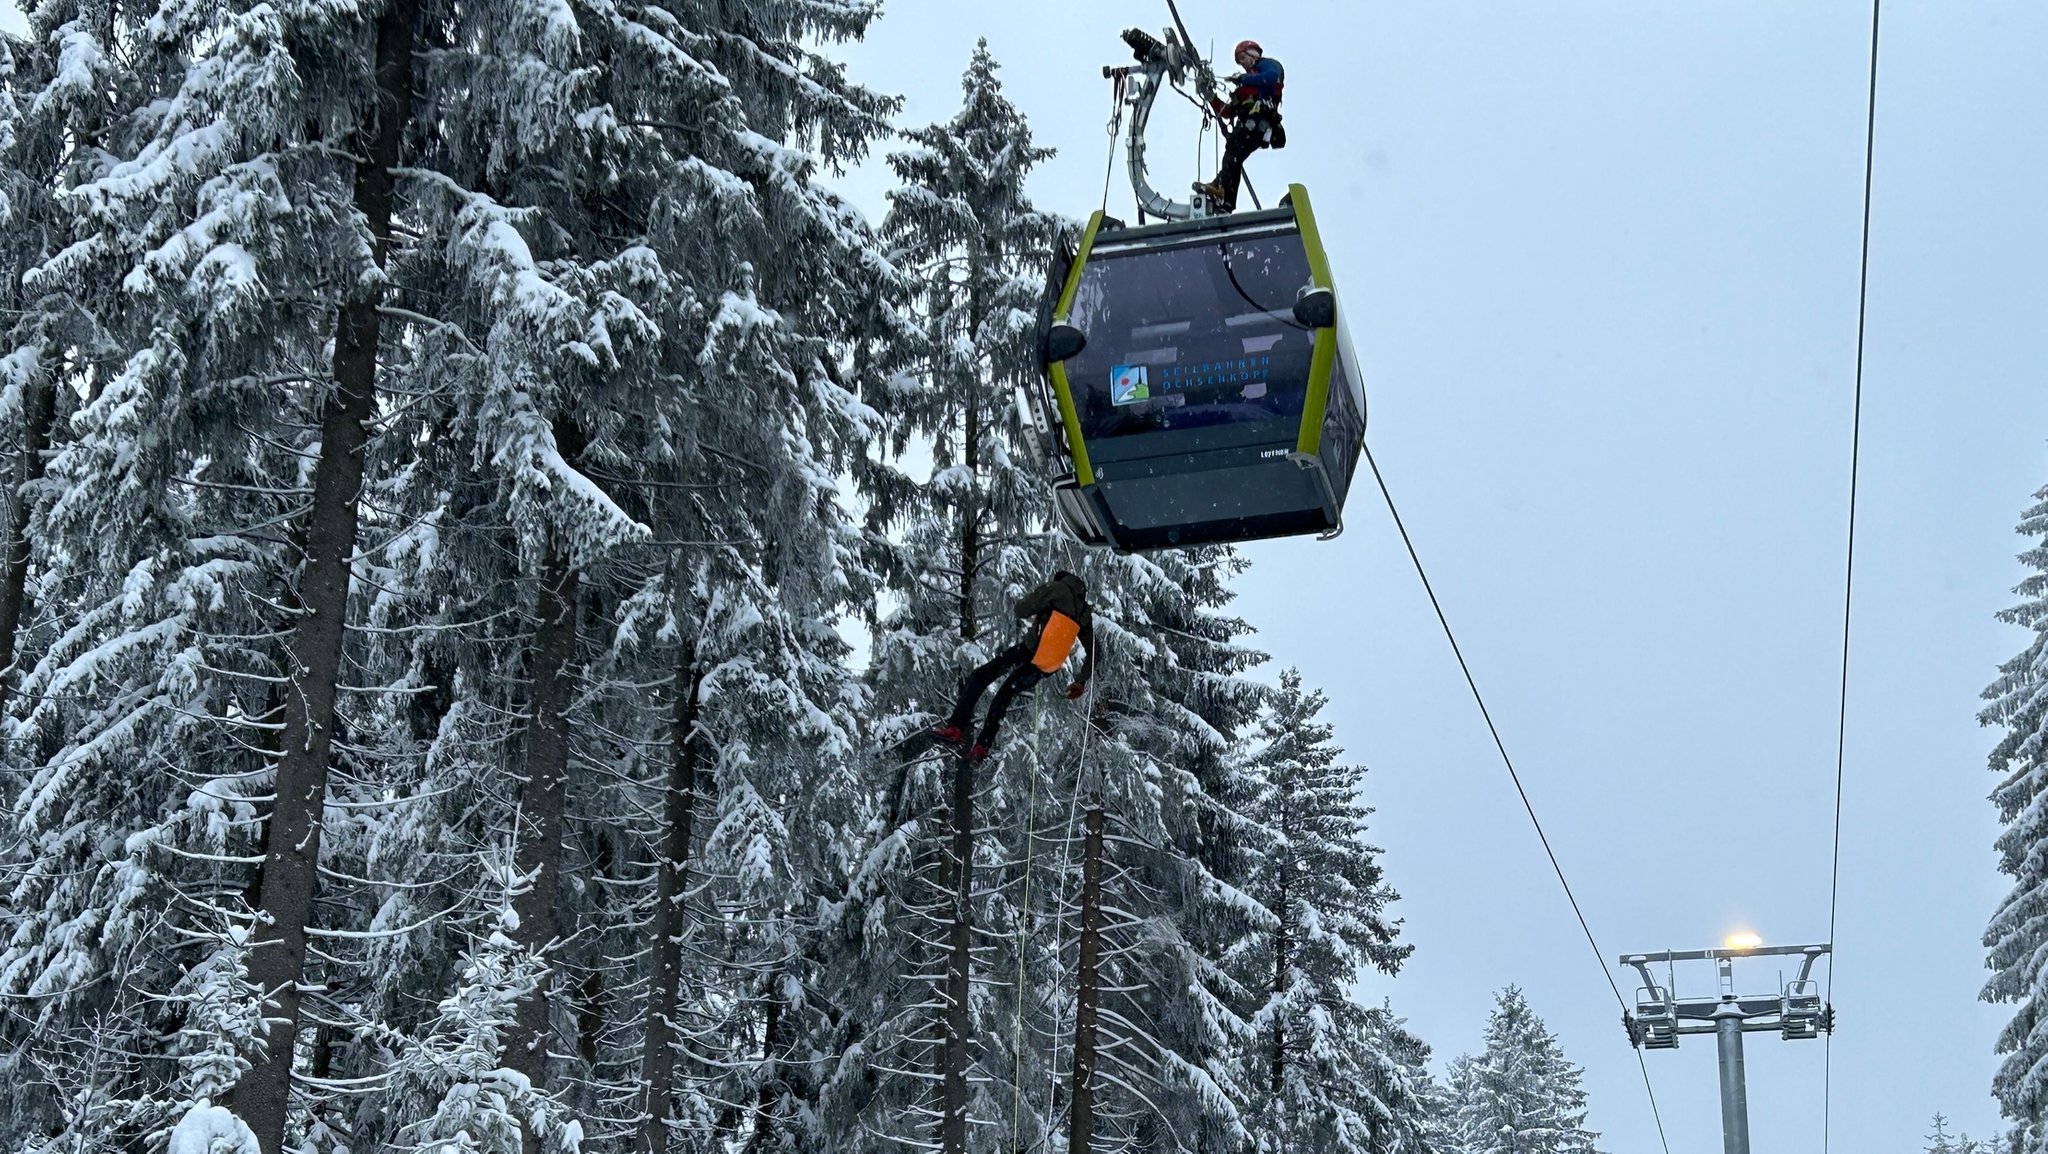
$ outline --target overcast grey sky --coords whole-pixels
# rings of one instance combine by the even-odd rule
[[[1825,937],[1870,6],[1862,0],[1300,2],[1254,5],[1182,0],[1192,30],[1222,47],[1252,35],[1287,65],[1290,149],[1254,160],[1252,178],[1269,195],[1294,180],[1313,190],[1369,387],[1370,440],[1604,951],[1708,947],[1739,926],[1781,943]],[[2048,4],[1893,0],[1885,6],[1840,916],[1833,1146],[1849,1152],[1915,1151],[1935,1110],[1980,1135],[1997,1127],[1988,1088],[2001,1009],[1980,1005],[1983,924],[2001,892],[1977,695],[2024,636],[1992,620],[2020,576],[2011,524],[2048,475],[2048,369],[2038,336],[2048,309],[2042,124],[2048,121]],[[1594,1124],[1611,1154],[1658,1150],[1639,1075],[1610,995],[1518,805],[1370,480],[1360,477],[1341,540],[1253,545],[1241,606],[1272,654],[1328,691],[1341,740],[1371,772],[1376,831],[1417,952],[1400,978],[1372,983],[1445,1058],[1476,1045],[1493,990],[1517,982],[1588,1073]],[[1101,199],[1108,93],[1098,67],[1121,59],[1120,28],[1165,24],[1164,0],[891,0],[868,42],[843,49],[862,81],[907,96],[906,124],[949,117],[975,37],[989,38],[1012,96],[1059,154],[1031,189],[1041,206],[1082,215]],[[1758,1034],[1748,1044],[1754,1147],[1761,1154],[1819,1149],[1823,1047]],[[1711,1043],[1648,1056],[1674,1154],[1719,1149]],[[1152,152],[1161,188],[1193,179],[1193,121],[1161,106]],[[842,182],[878,218],[888,181],[873,164]],[[1756,962],[1746,986],[1775,987],[1776,965]]]

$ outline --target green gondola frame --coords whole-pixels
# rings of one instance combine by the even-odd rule
[[[1335,537],[1366,425],[1363,389],[1307,190],[1295,184],[1276,209],[1126,229],[1095,212],[1063,277],[1056,268],[1041,332],[1042,361],[1060,427],[1041,429],[1072,468],[1054,481],[1061,521],[1083,542],[1127,552],[1308,534]],[[1185,353],[1218,348],[1265,351],[1189,365]],[[1254,292],[1294,289],[1290,308],[1263,307]],[[1143,275],[1119,273],[1112,261],[1144,257]]]

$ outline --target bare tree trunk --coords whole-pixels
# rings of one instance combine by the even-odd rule
[[[18,632],[25,603],[27,576],[31,555],[28,523],[31,511],[29,489],[45,475],[45,455],[55,415],[55,386],[44,374],[37,372],[25,390],[22,401],[21,461],[15,484],[10,493],[7,512],[10,534],[5,561],[6,571],[0,579],[0,713],[5,710],[14,680],[12,669],[18,645]]]
[[[602,957],[586,973],[580,991],[577,1020],[578,1050],[593,1078],[600,1058],[600,1050],[605,1022],[604,999],[606,987]],[[610,840],[600,833],[598,848],[592,863],[592,871],[595,876],[616,881],[614,874],[615,857]],[[602,905],[598,917],[603,918]]]
[[[557,939],[557,905],[569,746],[566,712],[573,689],[572,665],[577,647],[579,574],[552,544],[545,562],[537,609],[538,621],[531,662],[532,711],[528,721],[520,809],[522,825],[514,865],[528,886],[514,900],[520,946],[542,956]],[[519,1005],[505,1044],[505,1066],[524,1075],[536,1090],[545,1088],[550,1036],[549,974]],[[570,446],[566,422],[557,422],[556,435],[565,456],[573,460],[578,451]],[[523,1125],[523,1148],[530,1154],[538,1150],[538,1136]]]
[[[780,1046],[780,1025],[782,1002],[779,991],[782,975],[778,973],[769,976],[763,1028],[763,1058],[760,1082],[756,1092],[754,1128],[745,1149],[745,1154],[765,1154],[774,1147],[777,1134],[777,1119],[774,1108],[781,1083],[776,1055]]]
[[[282,1154],[288,1113],[308,927],[314,904],[322,815],[329,767],[352,557],[358,541],[358,503],[375,392],[381,325],[374,294],[354,295],[338,309],[333,371],[337,390],[324,407],[298,598],[301,614],[289,648],[291,691],[286,698],[272,814],[268,823],[255,947],[250,954],[249,977],[268,999],[266,1047],[234,1091],[234,1108],[255,1134],[263,1154]],[[353,195],[374,239],[374,258],[381,267],[387,258],[394,200],[392,175],[410,114],[417,0],[392,0],[376,23],[375,73],[379,99],[374,123],[362,133]]]
[[[1277,920],[1271,943],[1274,955],[1270,994],[1276,1000],[1288,989],[1291,955],[1298,928],[1292,923],[1291,899],[1288,882],[1293,873],[1294,863],[1291,855],[1277,863],[1276,899],[1273,907]],[[1272,1028],[1269,1077],[1272,1095],[1280,1095],[1283,1086],[1286,1066],[1287,1044],[1285,1015],[1275,1012]],[[1283,799],[1279,823],[1292,842],[1295,833],[1291,815]]]
[[[942,1077],[942,1110],[940,1136],[942,1154],[966,1154],[971,1029],[970,970],[972,944],[973,762],[957,757],[954,764],[951,844],[945,871],[952,911],[942,1000],[944,1005],[944,1041],[941,1055]]]
[[[1068,1154],[1091,1154],[1095,1115],[1093,1075],[1098,1058],[1097,1044],[1101,946],[1102,894],[1105,812],[1098,800],[1092,802],[1084,818],[1083,868],[1073,1064]]]
[[[970,983],[972,956],[973,816],[974,765],[964,757],[954,761],[951,851],[947,861],[946,878],[953,908],[943,989],[944,1041],[940,1055],[942,1083],[940,1133],[941,1154],[967,1154],[970,1049],[972,1026]],[[980,540],[977,504],[971,490],[962,506],[960,530],[961,570],[958,603],[962,641],[973,641],[977,635],[976,590]],[[972,477],[978,472],[980,427],[978,394],[972,388],[962,393],[966,398],[963,429],[963,461]],[[970,324],[976,324],[980,313],[978,264],[969,276],[975,296],[969,307]],[[962,743],[973,743],[972,730]]]
[[[1270,994],[1276,999],[1288,989],[1288,965],[1293,934],[1287,910],[1287,897],[1283,871],[1283,879],[1280,891],[1279,923],[1274,930],[1272,945],[1275,954]],[[1286,1027],[1284,1015],[1276,1012],[1272,1027],[1270,1061],[1270,1090],[1275,1096],[1279,1095],[1283,1087],[1286,1064]]]
[[[657,888],[650,930],[653,957],[642,1064],[643,1100],[637,1150],[641,1154],[666,1154],[667,1126],[673,1110],[674,1017],[679,999],[681,974],[681,936],[685,921],[682,903],[688,882],[702,745],[695,736],[700,704],[702,678],[694,652],[686,652],[677,671],[678,692],[674,708],[671,742],[671,773],[665,792],[665,828],[657,870]]]
[[[960,511],[961,576],[958,597],[961,636],[964,641],[974,641],[977,635],[976,589],[980,556],[978,493],[971,483],[979,481],[979,441],[983,431],[980,411],[982,382],[978,380],[960,390],[959,395],[964,399],[962,461],[970,476],[970,486]],[[972,340],[982,323],[985,307],[982,302],[982,258],[977,245],[969,253],[969,275],[968,340]]]

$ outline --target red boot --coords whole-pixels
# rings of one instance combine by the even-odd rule
[[[947,745],[958,746],[964,739],[963,729],[957,725],[943,724],[935,727],[928,731],[930,738],[935,742]]]
[[[962,760],[971,763],[978,763],[987,759],[991,751],[988,745],[977,744],[961,753]]]

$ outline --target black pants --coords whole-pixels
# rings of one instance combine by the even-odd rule
[[[1244,171],[1244,163],[1254,152],[1269,146],[1273,124],[1269,118],[1259,116],[1241,118],[1231,130],[1226,140],[1220,168],[1215,182],[1224,192],[1222,208],[1227,212],[1234,211]]]
[[[1016,697],[1035,688],[1047,676],[1031,663],[1036,651],[1036,642],[1025,642],[1001,651],[986,663],[970,672],[963,681],[959,696],[947,724],[966,730],[971,726],[975,709],[982,696],[997,679],[1007,676],[991,703],[979,734],[972,744],[992,747],[1001,722]]]

